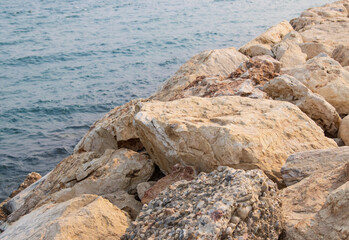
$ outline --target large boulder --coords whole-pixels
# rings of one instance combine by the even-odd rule
[[[139,104],[135,118],[135,124],[138,134],[148,153],[164,173],[170,173],[173,166],[178,163],[192,166],[199,172],[203,171],[208,172],[214,170],[217,166],[222,165],[245,169],[259,168],[263,170],[273,179],[277,181],[281,181],[280,169],[289,155],[295,152],[317,149],[333,148],[337,146],[335,142],[325,137],[323,131],[309,118],[294,105],[287,102],[261,99],[234,97],[201,98],[195,97],[181,99],[170,102],[151,102]]]
[[[345,117],[342,121],[341,125],[339,129],[339,137],[344,141],[345,145],[349,146],[349,115]]]
[[[264,85],[264,90],[272,99],[291,102],[297,106],[312,119],[329,135],[333,137],[337,137],[337,134],[341,120],[335,108],[330,104],[321,96],[310,91],[306,86],[296,79],[290,76],[285,74],[270,81]]]
[[[265,32],[260,35],[240,48],[239,51],[244,54],[248,56],[252,57],[260,55],[267,55],[274,56],[273,52],[272,51],[272,46],[275,44],[280,42],[284,36],[288,34],[290,32],[294,30],[288,21],[284,21],[270,28]]]
[[[330,56],[332,55],[334,49],[335,48],[331,46],[326,44],[314,42],[309,42],[305,43],[299,44],[300,47],[303,53],[304,53],[307,55],[307,59],[305,60],[308,60],[314,57],[315,57],[321,53],[324,53]]]
[[[277,240],[282,230],[282,216],[280,210],[280,203],[278,198],[276,185],[265,176],[262,171],[258,170],[245,171],[241,170],[236,170],[229,168],[219,167],[218,170],[208,174],[202,173],[195,179],[191,182],[185,181],[180,181],[170,186],[155,199],[145,206],[135,222],[133,222],[124,237],[124,239],[242,239],[268,239]]]
[[[272,49],[276,59],[281,62],[283,67],[290,67],[303,64],[306,62],[307,55],[306,54],[302,52],[302,50],[296,41],[297,41],[297,37],[296,39],[289,38],[281,42],[274,45]]]
[[[325,54],[321,54],[307,61],[305,65],[301,65],[293,67],[281,69],[283,73],[290,75],[294,77],[300,81],[312,91],[322,96],[328,102],[335,107],[339,114],[349,114],[349,72],[344,69],[339,63],[331,58]]]
[[[334,50],[332,54],[332,58],[339,62],[343,67],[348,66],[349,64],[349,45],[346,46],[342,45],[338,45],[340,46],[337,46],[335,50]]]
[[[39,240],[43,239],[58,240],[72,239],[77,240],[89,240],[119,239],[125,233],[130,221],[125,213],[110,203],[109,201],[95,195],[84,195],[59,204],[48,204],[41,207],[24,216],[19,220],[8,227],[0,236],[1,240]]]
[[[163,101],[167,101],[175,98],[178,93],[182,92],[184,88],[188,87],[192,82],[197,80],[198,77],[207,76],[211,76],[226,77],[237,68],[240,64],[249,59],[234,48],[227,48],[225,49],[220,49],[205,51],[198,54],[193,57],[187,62],[183,65],[180,68],[171,78],[167,80],[160,90],[150,97],[150,99],[158,100]]]
[[[295,153],[288,157],[285,164],[281,169],[281,173],[284,181],[287,186],[290,186],[297,183],[315,173],[322,174],[320,173],[326,174],[325,173],[342,165],[349,162],[349,147],[342,147],[326,150],[314,150],[312,151]]]
[[[12,222],[31,211],[35,208],[49,202],[60,202],[65,201],[83,194],[89,194],[104,195],[114,193],[120,191],[125,191],[131,193],[136,193],[136,188],[139,183],[149,180],[154,171],[154,164],[147,154],[139,153],[126,149],[121,149],[115,150],[109,149],[100,157],[91,152],[71,155],[58,164],[54,170],[47,175],[46,179],[37,186],[27,195],[24,203],[9,216],[8,220]]]
[[[135,104],[139,102],[145,100],[132,100],[124,105],[116,107],[108,113],[101,119],[97,121],[91,126],[89,130],[76,146],[74,150],[75,153],[90,152],[94,152],[100,155],[104,153],[106,149],[110,149],[127,148],[137,151],[143,147],[140,143],[137,135],[133,126],[134,108]]]

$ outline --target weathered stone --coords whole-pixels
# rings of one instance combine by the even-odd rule
[[[283,73],[290,75],[294,77],[300,81],[312,91],[324,97],[327,102],[334,106],[339,114],[349,114],[349,72],[343,69],[343,67],[336,61],[329,57],[325,54],[321,54],[307,61],[305,65],[301,65],[293,67],[281,69]]]
[[[312,93],[306,86],[296,79],[288,75],[282,75],[268,82],[264,87],[264,91],[267,92],[270,97],[277,100],[287,101],[292,103],[299,107],[305,114],[312,119],[329,135],[336,138],[341,119],[337,112],[335,108],[330,104],[321,96],[317,94]]]
[[[272,63],[273,67],[274,68],[276,73],[280,73],[282,65],[281,62],[280,62],[274,58],[268,55],[258,55],[260,56],[256,56],[252,58],[252,60],[262,62],[268,62]]]
[[[332,58],[339,62],[343,67],[349,65],[349,46],[340,45],[333,51],[332,56]]]
[[[282,229],[283,224],[280,209],[280,202],[278,198],[276,185],[265,176],[262,171],[258,170],[245,171],[222,167],[219,167],[218,170],[208,174],[202,173],[195,179],[191,182],[185,181],[180,181],[170,186],[155,199],[143,207],[142,211],[135,222],[134,221],[122,239],[245,239],[254,239],[258,240],[267,239],[277,239]]]
[[[315,173],[325,173],[337,167],[349,162],[349,147],[342,147],[326,150],[314,150],[312,151],[295,153],[288,157],[285,164],[281,169],[281,173],[284,181],[287,186],[290,186],[294,184],[299,182],[305,178]]]
[[[303,42],[302,36],[296,31],[292,31],[287,34],[286,34],[282,40],[283,41],[289,41],[293,42],[297,44],[302,44]]]
[[[270,28],[265,32],[253,40],[249,42],[240,48],[239,51],[248,56],[252,57],[260,55],[268,55],[273,56],[273,54],[271,50],[272,46],[273,45],[281,41],[284,36],[293,30],[292,26],[290,25],[288,21],[284,21]]]
[[[33,211],[8,227],[0,236],[2,240],[37,240],[46,239],[55,240],[74,239],[78,240],[115,239],[119,239],[124,233],[129,224],[127,216],[119,209],[111,204],[109,201],[95,195],[83,195],[81,196],[59,204],[47,204]]]
[[[322,172],[316,172],[308,177],[297,183],[282,190],[281,195],[283,212],[285,220],[285,231],[286,239],[294,240],[303,239],[317,240],[320,239],[348,239],[340,236],[348,236],[347,226],[348,222],[346,218],[341,217],[347,215],[347,208],[342,208],[340,205],[337,209],[343,212],[342,216],[337,211],[335,207],[330,215],[327,211],[324,216],[323,208],[326,212],[329,204],[325,203],[327,199],[331,199],[331,195],[344,184],[348,181],[348,164],[343,164],[338,166],[330,171]],[[319,224],[332,222],[332,224],[322,229],[318,229],[319,220],[324,222]],[[325,221],[321,217],[325,217],[329,222]],[[343,202],[349,202],[344,197]],[[342,225],[343,232],[340,230]]]
[[[139,183],[146,181],[152,176],[154,169],[153,161],[145,154],[138,153],[127,149],[121,149],[115,150],[109,149],[100,157],[91,152],[71,155],[58,164],[54,170],[49,174],[44,181],[31,191],[28,195],[24,204],[16,211],[11,214],[8,218],[10,222],[16,221],[19,217],[48,202],[62,202],[81,195],[82,194],[89,194],[104,195],[117,192],[117,191],[136,192],[136,188]]]
[[[141,202],[144,204],[148,204],[149,202],[155,198],[164,190],[169,186],[174,183],[178,181],[185,180],[189,181],[193,180],[196,174],[194,169],[192,167],[188,166],[185,167],[180,165],[181,164],[176,164],[173,168],[171,173],[157,181],[154,186],[153,186],[145,192]]]
[[[291,40],[287,40],[279,43],[273,46],[272,50],[277,60],[281,62],[283,67],[290,67],[303,64],[306,62],[307,55],[303,53],[301,49],[296,42],[295,42]]]
[[[97,121],[91,126],[89,130],[76,146],[74,150],[75,153],[90,152],[94,152],[100,155],[104,153],[106,149],[128,148],[136,151],[141,149],[143,147],[140,143],[137,135],[133,126],[134,108],[135,104],[144,100],[133,100],[123,105],[115,108],[108,113],[101,119]]]
[[[349,115],[347,116],[342,120],[339,130],[339,137],[344,141],[345,145],[349,146]]]
[[[205,98],[192,97],[169,102],[151,102],[139,104],[135,119],[135,123],[138,134],[147,151],[163,172],[170,173],[173,166],[178,163],[192,166],[199,172],[203,171],[210,172],[220,165],[225,165],[242,169],[260,168],[276,181],[280,180],[281,176],[279,171],[289,155],[295,152],[317,149],[324,149],[338,146],[335,142],[325,137],[322,130],[295,105],[285,102],[261,99],[254,99],[239,97],[227,97]]]
[[[226,77],[237,68],[240,64],[249,59],[234,48],[227,48],[225,49],[219,49],[201,52],[190,59],[190,60],[180,67],[180,69],[176,72],[174,76],[167,80],[160,90],[150,97],[150,99],[165,101],[172,99],[177,95],[182,92],[184,88],[188,87],[192,82],[197,80],[198,77],[207,76],[215,76]]]
[[[137,192],[139,199],[141,199],[142,200],[146,191],[150,189],[156,182],[157,181],[150,181],[148,182],[144,182],[137,185]]]
[[[324,53],[330,56],[331,56],[334,49],[335,48],[331,46],[326,44],[313,42],[309,42],[300,44],[299,45],[303,53],[305,53],[307,56],[307,60],[311,59],[314,57],[315,57],[321,53]]]

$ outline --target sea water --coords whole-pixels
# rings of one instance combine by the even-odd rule
[[[0,201],[7,197],[23,180],[28,172],[35,171],[44,175],[65,157],[72,153],[74,147],[92,123],[111,109],[134,98],[148,97],[190,57],[203,50],[230,47],[239,47],[272,26],[283,20],[289,20],[299,15],[303,10],[329,2],[324,0],[202,0],[63,0],[0,0]]]

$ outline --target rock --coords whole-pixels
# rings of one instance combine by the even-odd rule
[[[131,239],[248,239],[268,239],[277,239],[282,229],[283,225],[276,185],[272,182],[259,170],[246,171],[220,167],[219,170],[208,174],[202,173],[195,179],[191,182],[185,181],[179,181],[169,187],[147,205],[144,206],[136,221],[131,224],[123,238],[124,240]]]
[[[303,53],[304,53],[307,55],[307,59],[305,60],[313,59],[311,58],[315,57],[321,53],[324,53],[330,56],[331,56],[334,49],[332,46],[325,44],[313,42],[309,42],[305,43],[299,44],[300,47]]]
[[[288,101],[294,104],[300,108],[305,114],[312,119],[329,135],[336,138],[341,119],[337,112],[335,108],[330,104],[321,96],[317,94],[312,93],[306,86],[296,79],[288,75],[282,75],[274,79],[265,84],[264,91],[272,98],[276,100]]]
[[[259,62],[271,62],[276,73],[280,73],[282,65],[281,62],[280,62],[272,57],[268,55],[258,55],[260,56],[256,56],[251,59]]]
[[[321,129],[297,107],[292,104],[285,102],[261,99],[254,99],[239,97],[227,97],[205,98],[192,97],[168,102],[160,102],[156,101],[138,104],[135,119],[135,124],[138,134],[148,153],[164,173],[170,173],[173,166],[178,163],[192,166],[199,172],[203,171],[210,172],[220,165],[244,169],[259,168],[263,170],[273,179],[277,181],[281,179],[280,169],[289,155],[295,152],[317,149],[333,148],[337,146],[335,142],[325,137]]]
[[[339,62],[343,67],[349,65],[349,46],[340,45],[333,51],[332,56],[332,58]]]
[[[196,175],[195,171],[192,167],[188,166],[184,167],[179,164],[175,164],[173,168],[171,173],[157,181],[154,186],[153,186],[146,191],[143,196],[142,201],[143,204],[147,204],[152,200],[155,198],[164,190],[169,186],[174,183],[178,181],[184,180],[189,181],[193,180]]]
[[[292,26],[290,25],[288,21],[284,21],[270,28],[265,32],[253,40],[249,42],[240,48],[239,51],[244,54],[248,56],[252,57],[260,55],[268,55],[273,56],[273,54],[271,50],[272,46],[273,45],[281,41],[283,37],[293,30]]]
[[[71,155],[58,164],[54,170],[47,176],[45,180],[28,194],[26,201],[21,207],[10,215],[8,219],[11,222],[16,221],[19,217],[24,215],[36,208],[48,202],[62,202],[81,195],[82,194],[89,194],[104,195],[121,191],[125,191],[131,193],[136,193],[136,188],[139,183],[146,181],[151,177],[154,171],[154,164],[147,154],[139,153],[126,149],[120,149],[116,150],[108,149],[100,158],[94,153],[89,152],[85,153]]]
[[[349,72],[343,69],[341,65],[336,61],[329,57],[325,54],[321,54],[307,61],[305,65],[298,66],[287,68],[282,69],[282,73],[290,75],[294,77],[300,81],[312,91],[322,96],[328,102],[335,107],[339,114],[349,114]]]
[[[174,98],[178,93],[182,92],[184,88],[188,87],[192,82],[197,80],[198,77],[207,76],[215,76],[226,77],[240,65],[239,64],[249,59],[234,48],[227,48],[225,49],[219,49],[201,52],[193,57],[187,62],[183,65],[180,68],[175,74],[174,76],[167,80],[160,90],[150,97],[150,99],[158,100],[163,101],[167,101]]]
[[[116,191],[118,192],[102,195],[102,197],[108,200],[115,206],[124,211],[128,213],[132,220],[135,220],[141,210],[142,206],[143,206],[141,202],[135,199],[135,196],[127,193],[128,192],[122,191]]]
[[[108,113],[101,119],[97,121],[93,124],[89,130],[76,146],[74,150],[75,153],[90,152],[94,152],[100,155],[104,153],[106,149],[128,148],[135,151],[139,150],[143,147],[139,141],[139,140],[132,123],[133,123],[134,107],[136,103],[143,101],[144,100],[132,100],[124,105],[115,108]]]
[[[189,85],[170,99],[171,101],[182,98],[194,96],[203,97],[232,96],[239,96],[262,99],[267,97],[265,93],[259,89],[266,82],[279,75],[277,72],[280,62],[274,60],[274,61],[262,57],[260,58],[251,59],[243,63],[233,72],[227,78],[217,77],[205,77],[203,76],[199,77]]]
[[[33,240],[48,239],[53,240],[74,239],[78,240],[97,239],[120,239],[128,227],[129,221],[126,215],[119,209],[111,204],[109,201],[94,195],[84,195],[59,204],[48,204],[41,207],[30,213],[11,225],[0,235],[2,240]]]
[[[345,145],[349,146],[349,115],[347,116],[343,119],[339,129],[339,137],[344,141]]]
[[[277,60],[281,62],[283,67],[290,67],[303,64],[306,62],[307,55],[303,53],[301,49],[296,42],[295,42],[291,40],[287,40],[279,43],[273,46],[272,50]]]
[[[37,181],[41,178],[41,176],[40,174],[35,172],[32,172],[28,174],[26,178],[15,191],[12,192],[9,197],[12,198],[25,189],[29,186]]]
[[[299,182],[305,178],[315,173],[325,173],[337,167],[349,162],[349,147],[342,147],[326,150],[316,150],[296,153],[289,156],[285,164],[281,169],[281,173],[284,181],[287,186],[290,186]]]
[[[342,164],[329,171],[323,172],[315,172],[310,176],[295,184],[286,188],[281,191],[282,207],[285,220],[285,239],[295,240],[300,239],[308,239],[313,240],[324,239],[347,239],[348,234],[343,238],[339,237],[349,233],[346,230],[348,222],[346,218],[341,217],[347,215],[348,211],[341,207],[333,208],[332,214],[324,214],[323,209],[328,209],[326,199],[331,199],[331,195],[337,191],[336,189],[340,189],[343,184],[347,183],[348,179],[348,164]],[[317,231],[319,222],[319,216],[323,224],[331,222],[333,223],[327,227]],[[338,213],[337,209],[343,212],[342,215]],[[344,197],[343,202],[348,202]],[[328,221],[321,218],[325,217]]]
[[[144,182],[137,185],[137,192],[139,199],[141,199],[142,200],[146,191],[150,189],[156,182],[157,181],[150,181],[148,182]]]
[[[282,40],[283,41],[290,41],[295,43],[298,44],[298,45],[303,43],[303,40],[301,35],[296,31],[292,31],[287,34],[286,34]]]

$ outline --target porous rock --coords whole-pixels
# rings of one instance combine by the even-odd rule
[[[330,104],[321,96],[310,91],[306,86],[296,79],[288,75],[284,74],[268,82],[263,88],[266,93],[273,99],[291,102],[297,106],[312,119],[329,135],[336,138],[341,119],[337,112],[335,108]]]
[[[208,174],[202,173],[191,182],[185,181],[180,181],[170,186],[157,197],[148,204],[144,206],[136,221],[131,224],[123,238],[124,239],[239,239],[277,239],[282,229],[282,216],[280,210],[280,203],[278,198],[276,185],[265,176],[262,171],[258,170],[245,171],[232,169],[227,167],[219,167],[218,170]]]
[[[281,180],[280,169],[289,155],[295,152],[317,149],[333,148],[337,146],[335,142],[325,137],[323,131],[297,107],[291,103],[271,100],[246,98],[242,97],[225,97],[203,98],[194,97],[181,99],[170,102],[160,102],[156,101],[140,104],[135,117],[135,124],[138,134],[148,153],[164,173],[170,173],[173,166],[178,163],[185,165],[193,166],[198,172],[204,171],[209,172],[222,165],[245,169],[260,168],[276,181]]]
[[[300,44],[299,45],[300,47],[303,53],[304,53],[307,55],[307,59],[305,60],[313,59],[311,58],[315,57],[321,53],[324,53],[330,56],[331,56],[334,49],[335,48],[331,46],[326,44],[314,42],[308,42]]]
[[[332,58],[339,62],[343,67],[349,65],[349,45],[345,46],[344,45],[341,45],[337,46],[335,50],[334,50],[332,54]]]
[[[306,62],[307,54],[303,53],[296,40],[288,39],[283,41],[273,46],[272,50],[275,56],[275,58],[281,62],[283,67],[290,67],[303,64]]]
[[[183,65],[180,68],[171,78],[167,80],[160,90],[155,93],[150,99],[163,101],[167,101],[174,98],[177,94],[181,92],[194,81],[196,81],[198,77],[205,76],[227,77],[230,73],[234,71],[240,64],[249,59],[234,48],[227,48],[225,49],[220,49],[205,51],[198,54],[193,57],[187,62]]]
[[[89,240],[119,239],[124,233],[129,224],[129,219],[125,213],[110,203],[109,201],[95,195],[83,195],[81,196],[59,204],[48,204],[41,207],[24,216],[19,220],[8,227],[0,236],[2,240],[39,240],[43,239],[58,240],[70,239],[81,240]]]
[[[325,54],[321,54],[307,61],[306,64],[282,69],[283,73],[290,75],[294,77],[308,87],[311,91],[320,95],[328,102],[335,107],[339,114],[349,114],[349,72],[344,69],[339,63]]]
[[[349,146],[349,115],[347,116],[342,120],[339,130],[339,137],[344,141],[345,145]]]
[[[315,173],[325,173],[340,166],[344,164],[349,163],[349,147],[341,147],[332,149],[324,150],[316,150],[296,153],[289,156],[285,164],[281,169],[281,173],[284,181],[287,186],[290,186],[299,182],[305,178]]]

